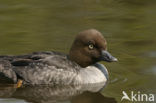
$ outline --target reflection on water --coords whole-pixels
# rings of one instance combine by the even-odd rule
[[[119,62],[115,63],[107,63],[101,62],[106,65],[110,75],[110,81],[106,88],[101,92],[103,96],[115,98],[118,103],[122,102],[121,101],[122,91],[125,90],[126,92],[135,91],[140,91],[143,93],[151,93],[156,94],[156,89],[155,85],[156,81],[155,75],[156,47],[156,28],[156,1],[154,0],[68,0],[69,2],[62,0],[35,0],[31,1],[27,0],[14,0],[10,1],[6,0],[1,0],[0,7],[0,54],[21,54],[36,51],[53,50],[62,52],[67,53],[72,43],[74,37],[79,31],[90,28],[95,28],[102,32],[106,38],[108,42],[108,49],[113,55],[119,59]]]
[[[117,103],[117,102],[114,98],[108,97],[104,97],[102,94],[98,93],[94,93],[86,92],[76,97],[71,100],[72,103]]]
[[[88,103],[92,102],[99,101],[98,103],[116,103],[115,99],[113,98],[109,98],[105,97],[100,93],[99,92],[103,87],[103,83],[100,84],[88,85],[67,86],[32,86],[34,87],[30,86],[23,87],[16,89],[18,88],[14,88],[11,86],[7,87],[6,85],[3,89],[0,89],[0,97],[3,98],[16,98],[28,101],[28,102],[39,103],[71,103],[69,102],[76,103]],[[11,101],[11,99],[7,100],[8,99],[1,99],[0,101]]]
[[[11,98],[7,99],[0,99],[0,103],[29,103],[23,100]]]

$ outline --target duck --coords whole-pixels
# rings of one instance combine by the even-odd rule
[[[95,29],[89,29],[81,32],[77,34],[70,49],[68,54],[60,53],[61,52],[52,51],[34,52],[29,54],[12,56],[4,55],[6,56],[0,56],[0,79],[1,83],[6,83],[17,84],[18,86],[23,85],[70,85],[89,84],[103,83],[105,84],[108,80],[108,72],[106,68],[103,64],[99,63],[101,61],[111,62],[115,62],[118,61],[117,58],[113,57],[107,50],[107,44],[106,40],[102,34],[102,33]]]

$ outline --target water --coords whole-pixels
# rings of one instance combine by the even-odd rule
[[[156,94],[156,89],[155,85],[156,81],[156,38],[156,1],[154,0],[67,0],[32,0],[34,1],[28,0],[1,0],[0,7],[0,54],[3,55],[8,54],[12,55],[28,53],[35,51],[51,51],[53,50],[62,52],[67,53],[71,45],[76,34],[81,31],[85,29],[91,28],[95,28],[102,32],[107,40],[108,44],[108,49],[111,53],[113,55],[119,59],[119,62],[115,63],[109,63],[101,62],[107,67],[110,74],[110,81],[106,88],[102,89],[104,90],[96,96],[96,93],[91,96],[86,97],[82,95],[83,96],[77,97],[84,101],[84,103],[88,103],[95,102],[101,96],[101,101],[105,101],[104,98],[111,98],[112,102],[113,103],[116,101],[119,103],[121,99],[123,90],[129,93],[132,91],[140,91],[143,93],[151,93]],[[78,99],[73,99],[76,101],[69,101],[72,102],[83,102]],[[14,99],[15,103],[17,103],[21,100]],[[22,103],[25,103],[25,99],[21,99]],[[5,100],[0,100],[0,102],[5,103]],[[8,102],[10,99],[7,99]]]

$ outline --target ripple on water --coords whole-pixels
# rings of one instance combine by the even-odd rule
[[[123,78],[119,79],[120,78],[115,78],[111,80],[110,83],[114,83],[121,82],[127,82],[128,79],[127,78]]]
[[[151,72],[156,75],[156,66],[154,66],[151,68]]]
[[[153,52],[149,52],[148,55],[150,57],[156,58],[156,51],[151,51]]]
[[[156,65],[144,71],[144,73],[149,74],[151,74],[156,75]]]

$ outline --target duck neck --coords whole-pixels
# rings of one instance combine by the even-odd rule
[[[82,54],[80,50],[72,49],[71,49],[69,53],[69,59],[72,61],[76,62],[78,64],[82,67],[86,67],[90,65],[94,64],[94,63],[91,58],[88,57],[84,55],[83,56],[83,52]]]

